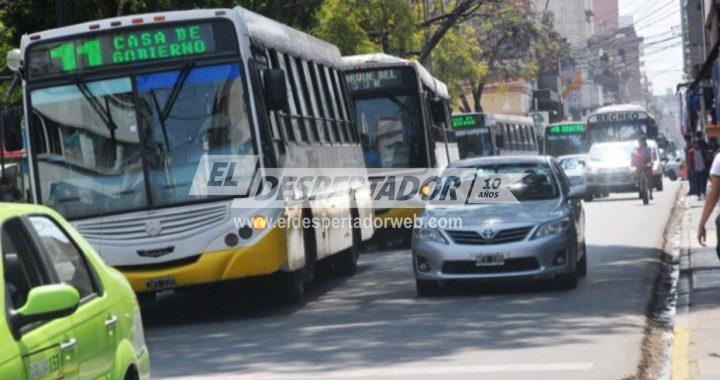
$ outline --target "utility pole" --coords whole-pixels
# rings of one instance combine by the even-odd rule
[[[58,28],[66,25],[65,10],[65,1],[63,0],[55,0],[56,20]]]
[[[429,1],[431,0],[424,0],[423,3],[424,13],[424,17],[426,23],[429,17]],[[429,53],[427,59],[426,63],[426,68],[431,74],[432,72],[432,53]],[[430,37],[430,26],[426,24],[424,33],[425,35],[425,43],[427,43]]]

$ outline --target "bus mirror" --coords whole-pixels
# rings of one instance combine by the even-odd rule
[[[278,111],[287,109],[288,105],[287,91],[285,74],[283,70],[279,69],[268,69],[263,71],[263,81],[264,93],[266,105],[269,110]]]
[[[431,115],[433,119],[434,124],[441,124],[445,122],[445,118],[444,105],[441,99],[432,99],[430,102],[431,111]]]
[[[21,59],[21,54],[19,49],[13,49],[8,52],[6,58],[6,64],[9,69],[14,72],[17,73],[20,71],[22,62]]]
[[[2,137],[4,146],[7,151],[18,151],[23,149],[23,142],[21,128],[21,123],[22,117],[18,107],[10,107],[3,111],[2,118],[3,116],[3,135]]]

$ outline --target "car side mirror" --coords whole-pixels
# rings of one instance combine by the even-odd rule
[[[586,197],[587,191],[587,187],[585,186],[571,186],[567,196],[568,199],[582,199]]]
[[[269,110],[276,111],[286,110],[288,108],[287,87],[285,75],[284,71],[280,69],[267,69],[263,71],[263,82],[264,94],[266,106]]]
[[[23,327],[36,322],[64,317],[72,314],[77,308],[79,304],[79,293],[74,287],[64,284],[54,284],[36,287],[31,289],[23,307],[13,313],[12,317],[13,327],[17,332]]]

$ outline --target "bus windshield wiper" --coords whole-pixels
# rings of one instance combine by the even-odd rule
[[[91,92],[86,83],[77,78],[74,83],[83,96],[100,119],[105,125],[109,131],[111,141],[114,147],[116,144],[116,137],[115,133],[117,129],[117,126],[112,117],[109,106],[109,101],[107,97],[105,97],[105,105],[104,109],[103,106],[99,99]]]
[[[191,60],[186,61],[179,74],[172,88],[164,106],[160,113],[161,124],[164,126],[165,122],[169,116],[171,111],[174,106],[178,96],[182,89],[191,71],[194,66],[194,62],[195,61]]]

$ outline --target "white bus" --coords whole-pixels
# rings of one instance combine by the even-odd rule
[[[487,113],[457,113],[452,115],[452,125],[455,132],[461,159],[486,156],[515,155],[538,155],[538,140],[535,132],[533,119],[529,117],[511,115]]]
[[[343,274],[355,273],[359,244],[373,235],[372,223],[360,223],[324,230],[289,222],[287,228],[272,227],[267,221],[346,217],[356,221],[373,219],[369,189],[362,187],[345,189],[300,203],[283,199],[284,207],[269,208],[260,201],[252,208],[230,207],[242,194],[227,196],[191,195],[190,186],[203,156],[258,156],[255,176],[271,168],[352,167],[363,159],[337,47],[242,8],[154,13],[100,20],[30,34],[22,37],[19,55],[9,61],[21,77],[29,136],[28,148],[33,202],[54,207],[72,222],[109,263],[122,271],[139,295],[152,299],[156,291],[274,273],[290,300],[300,300],[306,282],[313,278],[315,264],[322,261]]]
[[[426,168],[443,168],[460,157],[453,130],[450,126],[450,100],[447,86],[433,76],[418,62],[379,53],[343,57],[344,71],[357,117],[357,126],[363,149],[365,165],[386,175],[413,174],[413,169]],[[416,208],[376,209],[376,217],[386,220],[413,217],[421,207],[421,201]]]
[[[596,143],[619,141],[629,141],[636,140],[641,136],[645,136],[649,139],[655,140],[658,136],[658,130],[654,117],[643,107],[639,105],[629,104],[619,104],[602,107],[597,110],[589,116],[586,123],[588,132],[588,137],[590,146]]]

